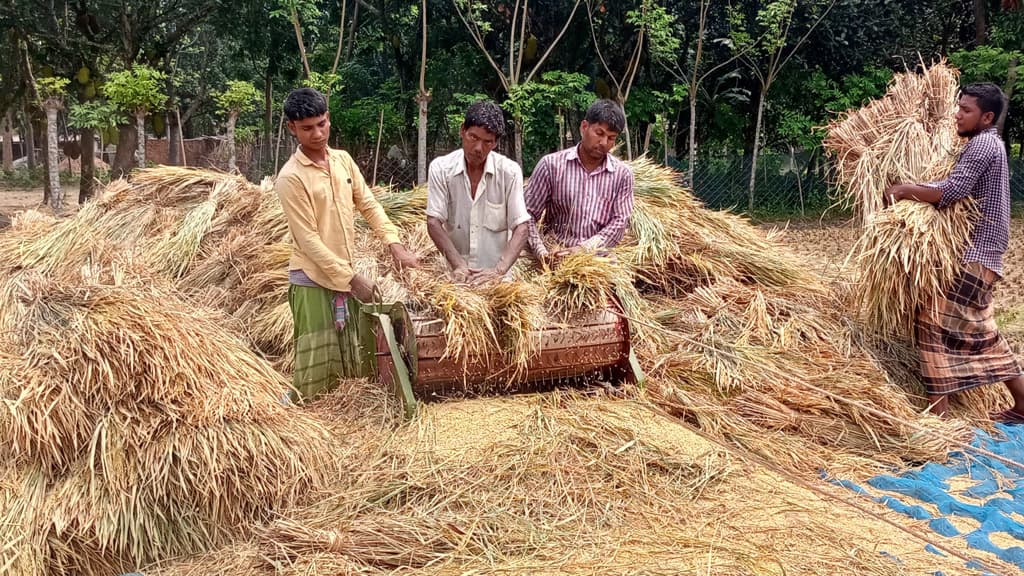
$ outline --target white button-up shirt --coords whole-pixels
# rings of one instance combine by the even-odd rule
[[[530,220],[524,200],[522,170],[516,162],[496,152],[489,152],[475,196],[470,194],[470,181],[466,167],[462,148],[431,161],[428,182],[427,215],[441,220],[453,244],[470,268],[479,269],[493,268],[498,262],[515,227]]]

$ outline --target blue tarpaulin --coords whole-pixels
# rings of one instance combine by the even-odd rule
[[[996,425],[996,434],[977,429],[972,444],[1008,461],[1021,463],[1021,466],[1009,465],[990,456],[971,451],[953,453],[946,464],[929,463],[919,468],[889,475],[879,475],[866,481],[871,490],[845,479],[832,479],[835,483],[885,505],[893,510],[919,520],[929,520],[928,525],[937,537],[961,537],[971,548],[989,553],[1024,570],[1024,448],[1024,425]],[[978,528],[962,534],[949,519],[953,517],[970,518],[978,523]],[[1021,542],[1020,546],[1001,547],[994,544],[989,536],[1000,532]],[[950,481],[956,479],[959,486],[969,485],[966,489],[952,490]],[[925,547],[930,553],[943,554],[930,544]]]

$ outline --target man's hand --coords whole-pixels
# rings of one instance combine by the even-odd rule
[[[389,247],[396,266],[399,270],[406,268],[419,268],[419,260],[417,256],[399,243],[392,243]]]
[[[491,268],[479,271],[473,275],[470,280],[470,284],[476,286],[482,285],[495,280],[499,279],[504,275],[499,270]]]
[[[476,271],[470,269],[464,264],[453,270],[451,275],[454,282],[459,283],[468,283]]]
[[[364,303],[373,301],[373,290],[375,285],[373,281],[360,274],[355,274],[350,281],[350,288],[353,295]]]
[[[578,245],[573,247],[563,249],[557,251],[553,254],[554,258],[561,258],[580,252],[584,250],[583,246]]]
[[[883,194],[883,204],[887,207],[892,205],[899,201],[904,199],[904,190],[905,186],[902,184],[897,184],[889,187]]]

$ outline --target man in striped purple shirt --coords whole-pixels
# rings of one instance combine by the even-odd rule
[[[542,259],[549,255],[537,224],[563,248],[555,256],[581,250],[598,251],[616,246],[622,239],[628,225],[634,202],[633,190],[634,178],[630,167],[610,154],[618,135],[625,128],[625,116],[621,107],[611,100],[599,100],[589,107],[580,127],[580,141],[577,146],[544,156],[536,165],[525,192],[526,207],[533,219],[530,223],[529,245],[534,254]]]

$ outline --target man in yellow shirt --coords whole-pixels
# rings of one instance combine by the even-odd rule
[[[344,326],[349,294],[367,302],[372,299],[373,281],[352,271],[352,251],[355,240],[354,211],[358,210],[376,233],[387,243],[397,267],[418,267],[418,258],[400,243],[397,231],[365,183],[357,166],[348,153],[328,147],[330,121],[325,98],[313,88],[302,88],[291,92],[285,100],[284,108],[289,130],[298,139],[299,147],[280,171],[275,184],[292,237],[292,251],[289,263],[289,301],[294,323],[294,366],[293,387],[302,401],[336,385],[342,369],[339,329]]]

